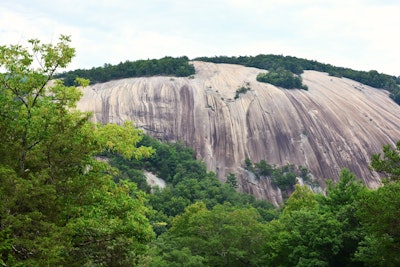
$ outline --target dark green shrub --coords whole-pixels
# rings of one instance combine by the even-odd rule
[[[283,68],[279,68],[277,69],[273,69],[271,70],[267,73],[260,73],[257,77],[257,81],[262,82],[269,83],[279,87],[282,87],[288,89],[292,89],[296,88],[301,89],[308,90],[308,87],[302,84],[302,78]]]
[[[251,90],[251,88],[242,86],[236,90],[235,96],[234,98],[235,100],[239,98],[240,94],[244,94],[250,90]]]

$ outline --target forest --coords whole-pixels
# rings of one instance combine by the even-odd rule
[[[235,64],[262,69],[269,70],[269,71],[281,73],[279,76],[276,74],[281,79],[277,79],[278,83],[274,82],[274,79],[264,80],[266,82],[270,82],[275,85],[290,89],[293,88],[308,89],[304,88],[301,88],[301,80],[294,82],[294,78],[301,74],[306,70],[313,70],[327,73],[332,76],[348,78],[373,87],[388,90],[392,99],[398,104],[400,104],[400,77],[393,76],[377,72],[376,70],[364,71],[359,71],[348,68],[334,66],[330,64],[321,63],[314,60],[309,60],[291,56],[275,55],[262,55],[231,57],[226,56],[204,57],[195,58],[194,60],[217,63],[224,63]],[[263,81],[262,76],[261,77],[257,80]],[[285,82],[279,82],[279,80],[283,80]],[[285,79],[282,77],[288,77]]]
[[[64,84],[62,80],[53,80],[55,73],[69,64],[76,53],[68,36],[61,36],[57,44],[44,44],[37,40],[30,40],[28,47],[18,45],[0,46],[0,92],[0,218],[0,265],[5,266],[259,266],[400,266],[400,141],[393,147],[386,145],[379,154],[371,155],[371,168],[382,174],[383,185],[377,189],[369,189],[349,170],[343,169],[336,182],[329,182],[325,193],[315,193],[307,186],[295,185],[293,176],[307,178],[308,170],[301,166],[274,166],[264,161],[256,162],[246,159],[242,166],[256,174],[259,179],[272,179],[275,185],[291,192],[282,206],[278,208],[265,201],[237,192],[238,181],[232,172],[228,175],[225,183],[221,183],[213,172],[207,171],[204,162],[195,158],[194,151],[180,143],[165,143],[150,137],[134,127],[133,123],[100,125],[91,122],[90,115],[74,108],[82,93],[77,87]],[[153,173],[167,182],[166,188],[149,188],[144,175],[145,170]],[[90,81],[82,77],[75,80],[78,85],[87,86]]]
[[[217,63],[224,63],[235,64],[262,69],[269,70],[265,73],[260,73],[257,77],[257,81],[269,83],[287,89],[299,89],[308,90],[307,86],[302,83],[302,79],[300,75],[306,70],[313,70],[322,72],[326,72],[331,76],[348,78],[373,87],[388,90],[392,99],[398,104],[400,104],[400,77],[379,73],[375,70],[367,71],[359,71],[348,68],[338,67],[328,64],[321,63],[314,60],[303,59],[291,56],[273,55],[262,55],[250,56],[229,57],[225,56],[209,57],[202,57],[194,58],[194,60]],[[192,77],[195,73],[195,68],[191,65],[188,57],[184,56],[179,58],[167,57],[159,59],[153,59],[121,62],[116,65],[106,64],[102,67],[94,67],[90,69],[79,69],[66,72],[56,73],[54,77],[63,79],[65,85],[69,86],[76,85],[75,80],[78,77],[90,80],[91,84],[106,82],[111,80],[136,77],[144,77],[162,75],[181,77]]]
[[[139,77],[144,77],[160,75],[168,76],[185,77],[195,74],[195,68],[189,63],[189,59],[186,57],[175,58],[171,57],[165,57],[160,59],[153,59],[121,62],[116,65],[106,64],[102,67],[94,67],[88,70],[78,69],[72,71],[60,73],[55,75],[55,78],[62,78],[65,85],[69,86],[76,85],[75,80],[78,77],[90,80],[91,84],[107,82],[107,81],[126,78]]]

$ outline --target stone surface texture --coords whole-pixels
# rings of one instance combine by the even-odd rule
[[[194,77],[181,78],[171,77],[150,77],[123,79],[90,86],[84,89],[84,94],[77,106],[80,110],[93,112],[93,120],[102,123],[121,123],[127,120],[133,121],[137,127],[151,135],[165,141],[182,141],[195,149],[198,157],[206,163],[208,170],[214,171],[223,183],[229,171],[235,173],[239,179],[239,190],[250,193],[259,198],[271,200],[275,204],[282,203],[282,195],[279,189],[273,187],[267,179],[257,180],[243,168],[245,159],[249,157],[254,163],[263,160],[271,164],[282,165],[290,163],[307,167],[311,172],[313,177],[324,187],[327,179],[337,180],[341,169],[345,167],[351,170],[371,188],[379,187],[380,181],[378,175],[368,169],[371,154],[380,152],[384,144],[393,144],[400,139],[400,107],[389,98],[387,91],[373,88],[345,78],[332,77],[325,73],[313,71],[306,71],[302,74],[303,82],[310,90],[289,90],[256,81],[257,74],[267,71],[238,65],[192,62],[196,70]],[[242,86],[251,89],[235,98],[235,91]]]

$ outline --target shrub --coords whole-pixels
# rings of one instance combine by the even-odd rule
[[[296,88],[301,89],[308,90],[308,87],[302,84],[302,78],[299,76],[292,73],[292,72],[282,68],[277,68],[279,69],[272,69],[267,73],[261,73],[257,75],[257,81],[262,82],[269,83],[279,87],[282,87],[287,89],[291,89]]]
[[[240,94],[244,94],[248,91],[252,89],[251,88],[242,86],[236,90],[235,96],[234,98],[235,100],[239,98]]]

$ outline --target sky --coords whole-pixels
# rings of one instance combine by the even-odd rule
[[[71,36],[72,41],[71,45],[76,48],[76,55],[68,69],[84,69],[122,62],[143,59],[161,58],[165,56],[187,56],[191,59],[202,56],[254,56],[260,54],[274,54],[304,58],[343,67],[367,71],[372,70],[400,77],[400,0],[192,0],[14,0],[0,0],[0,45],[19,44],[28,46],[27,39],[36,38],[45,43],[56,43],[61,34]]]

